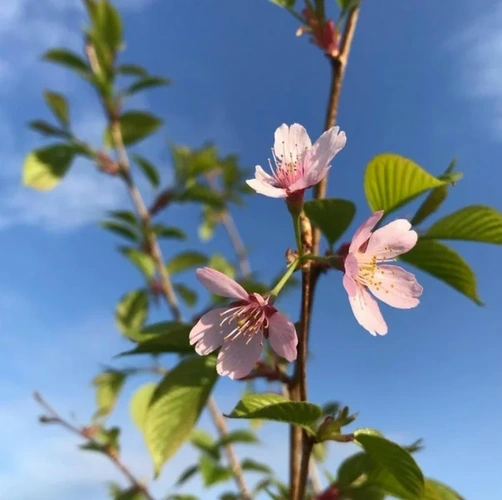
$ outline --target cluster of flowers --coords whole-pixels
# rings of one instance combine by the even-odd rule
[[[293,323],[273,306],[273,295],[265,296],[255,293],[249,294],[241,285],[221,272],[206,267],[197,270],[197,278],[210,292],[233,300],[229,306],[214,309],[202,316],[190,332],[190,341],[199,355],[207,355],[221,347],[217,361],[217,370],[219,374],[235,379],[243,378],[250,373],[261,356],[264,339],[268,340],[272,349],[281,357],[292,363],[297,357],[297,335]],[[383,211],[373,213],[356,231],[350,244],[342,256],[344,265],[343,283],[354,315],[359,324],[373,335],[383,335],[387,333],[387,325],[373,296],[393,307],[405,309],[417,307],[422,290],[414,275],[395,265],[389,265],[397,256],[410,250],[417,243],[417,234],[406,219],[399,219],[373,231],[383,216]],[[275,142],[272,150],[275,169],[270,162],[271,174],[266,173],[260,165],[256,167],[255,178],[247,182],[256,192],[274,198],[303,198],[304,191],[320,182],[330,167],[330,162],[346,143],[345,133],[334,127],[325,132],[313,145],[304,127],[296,123],[289,127],[283,123],[275,132]]]

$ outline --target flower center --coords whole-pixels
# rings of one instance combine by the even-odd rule
[[[304,175],[304,169],[302,160],[304,152],[306,152],[308,148],[303,151],[299,151],[299,147],[296,143],[293,149],[286,151],[284,140],[282,143],[283,149],[283,153],[278,157],[273,147],[272,149],[272,153],[275,165],[275,171],[270,160],[268,161],[273,175],[277,181],[280,187],[286,188]]]
[[[385,271],[378,265],[389,262],[394,262],[398,259],[389,257],[394,253],[388,245],[385,249],[388,253],[381,256],[373,255],[371,256],[361,252],[357,253],[358,273],[355,279],[358,283],[366,287],[373,287],[378,291],[383,290],[387,293],[389,293],[388,289],[384,288],[382,280],[378,280],[377,273],[380,275],[391,274],[395,274],[395,270]],[[391,283],[389,287],[394,288],[394,284]],[[367,244],[363,245],[366,250]]]
[[[267,310],[268,306],[261,305],[255,300],[234,303],[232,306],[221,313],[222,320],[219,326],[223,327],[225,323],[234,327],[230,332],[225,335],[225,340],[233,340],[242,335],[248,337],[246,344],[249,343],[254,335],[261,332],[264,328],[268,328],[269,320],[268,321]]]

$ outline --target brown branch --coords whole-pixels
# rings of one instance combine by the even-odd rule
[[[129,469],[122,461],[117,453],[102,446],[99,442],[95,440],[89,432],[89,428],[79,428],[71,424],[57,413],[42,397],[38,392],[34,392],[34,398],[44,409],[48,415],[41,417],[43,419],[45,416],[45,421],[58,424],[74,434],[79,436],[88,442],[98,447],[102,447],[104,453],[109,459],[120,471],[137,491],[142,493],[149,500],[154,500],[153,496],[148,490],[146,486],[137,479]]]

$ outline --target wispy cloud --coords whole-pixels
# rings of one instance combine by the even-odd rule
[[[488,124],[496,139],[502,140],[502,32],[500,28],[502,24],[502,1],[492,1],[489,8],[478,9],[470,22],[455,40],[453,44],[461,65],[462,83],[463,92],[477,103],[479,113]]]

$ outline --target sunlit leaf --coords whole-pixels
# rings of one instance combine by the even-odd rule
[[[118,370],[108,370],[94,377],[92,383],[96,389],[96,394],[97,410],[94,415],[94,418],[106,417],[113,411],[118,397],[126,378],[126,372]]]
[[[147,317],[149,304],[147,291],[140,289],[129,292],[122,297],[116,309],[116,324],[118,329],[127,336],[128,331],[140,331]]]
[[[170,274],[174,274],[182,272],[192,268],[202,266],[207,264],[207,257],[203,254],[199,252],[193,251],[187,251],[179,254],[170,259],[170,260],[166,265],[166,269]]]
[[[68,103],[66,99],[62,94],[54,92],[46,91],[44,93],[44,97],[49,107],[55,116],[60,122],[62,125],[67,126],[69,123],[69,107]]]

